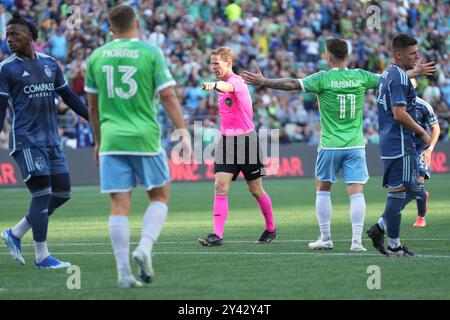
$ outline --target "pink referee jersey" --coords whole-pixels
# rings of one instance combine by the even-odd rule
[[[224,93],[219,93],[219,110],[221,118],[221,131],[223,136],[235,136],[249,133],[255,129],[253,121],[253,110],[251,98],[248,88],[241,77],[233,73],[232,73],[226,81],[234,86],[234,92]]]

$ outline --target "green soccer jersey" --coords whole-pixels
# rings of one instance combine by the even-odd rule
[[[321,122],[321,131],[320,146],[324,149],[339,149],[362,148],[365,146],[362,124],[362,113],[365,91],[377,87],[380,79],[379,75],[361,69],[334,68],[328,71],[321,71],[299,80],[303,91],[308,92],[316,93],[318,97]]]
[[[85,92],[98,94],[101,139],[100,146],[100,154],[156,155],[161,152],[161,146],[160,137],[161,129],[157,120],[158,108],[154,101],[155,94],[165,88],[176,84],[159,49],[137,39],[130,39],[122,38],[113,41],[95,50],[90,57],[87,66]]]

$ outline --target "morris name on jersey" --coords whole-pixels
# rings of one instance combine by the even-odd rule
[[[127,49],[119,49],[115,48],[113,49],[105,49],[102,53],[102,57],[105,58],[112,58],[116,57],[123,58],[130,58],[137,59],[141,56],[139,50]]]

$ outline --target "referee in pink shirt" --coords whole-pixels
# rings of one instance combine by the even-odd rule
[[[269,243],[277,237],[276,229],[274,223],[272,205],[269,195],[263,190],[262,177],[266,174],[253,121],[253,108],[250,94],[247,86],[241,77],[232,72],[233,51],[227,47],[221,47],[211,52],[211,68],[217,81],[202,83],[202,89],[207,91],[216,90],[219,96],[219,109],[221,120],[221,130],[222,136],[216,148],[214,172],[215,180],[214,215],[214,232],[198,240],[204,246],[217,246],[223,244],[224,227],[228,214],[228,192],[230,184],[242,171],[250,192],[256,200],[265,221],[265,229],[257,243]]]

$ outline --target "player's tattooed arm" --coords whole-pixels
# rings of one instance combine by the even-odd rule
[[[274,89],[287,91],[298,90],[300,89],[300,83],[297,79],[287,78],[284,78],[280,79],[267,79],[263,82],[263,86],[265,87]]]
[[[300,84],[298,80],[289,78],[275,79],[266,79],[257,67],[257,73],[252,73],[247,71],[243,71],[240,75],[245,82],[245,83],[253,85],[262,86],[269,88],[280,90],[288,91],[295,90],[300,90]]]
[[[418,60],[413,69],[407,71],[408,76],[410,79],[414,78],[418,76],[432,76],[437,70],[436,62],[432,61],[432,62],[425,63],[425,61],[423,57]]]

